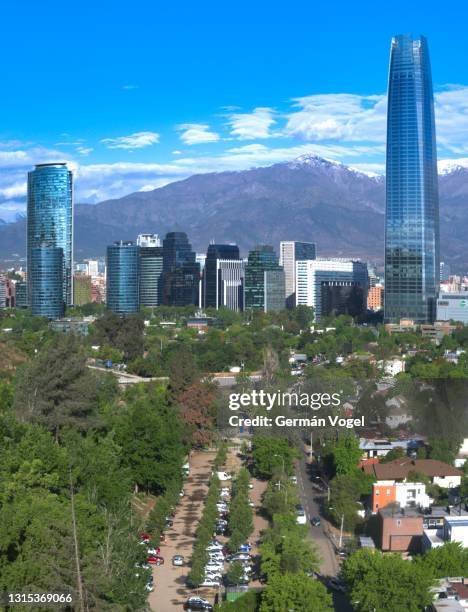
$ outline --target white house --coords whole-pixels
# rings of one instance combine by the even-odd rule
[[[435,530],[425,529],[424,528],[422,545],[424,551],[439,547],[448,542],[459,542],[464,548],[468,548],[468,520],[467,516],[462,515],[460,516],[454,516],[444,517],[443,528]]]

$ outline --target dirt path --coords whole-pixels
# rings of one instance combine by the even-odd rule
[[[209,452],[193,452],[190,458],[190,475],[184,486],[185,495],[177,506],[172,528],[166,530],[166,541],[161,544],[161,554],[165,560],[164,566],[153,567],[154,590],[149,596],[149,603],[151,610],[158,612],[170,612],[174,610],[182,610],[182,606],[188,597],[195,594],[194,590],[186,588],[185,582],[190,569],[188,565],[181,567],[173,567],[172,562],[173,555],[180,554],[184,556],[186,563],[190,562],[194,540],[195,531],[202,514],[208,488],[208,482],[212,469],[212,463],[216,453]],[[215,593],[212,589],[198,589],[199,594],[213,601]]]

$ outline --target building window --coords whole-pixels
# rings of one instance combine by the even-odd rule
[[[387,489],[386,491],[386,495],[389,496],[390,494],[390,489]]]

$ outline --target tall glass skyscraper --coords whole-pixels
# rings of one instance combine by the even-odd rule
[[[272,246],[268,245],[259,245],[249,252],[247,264],[245,268],[244,303],[245,309],[260,309],[266,312],[273,311],[277,311],[285,308],[285,283],[284,270],[278,263],[278,259]]]
[[[430,62],[426,38],[413,39],[407,35],[399,35],[392,40],[388,92],[386,183],[385,285],[385,322],[397,322],[404,317],[419,323],[434,321],[436,300],[439,284],[439,217],[437,163],[433,95]]]
[[[160,304],[161,298],[161,279],[163,267],[163,248],[159,246],[139,246],[140,264],[140,305],[147,307],[156,307]]]
[[[73,186],[72,172],[67,168],[66,163],[49,163],[36,165],[34,170],[28,173],[27,222],[27,255],[29,300],[31,304],[34,298],[32,293],[31,274],[31,268],[33,264],[33,249],[44,244],[62,249],[63,255],[63,299],[67,305],[71,305],[73,298]]]
[[[60,248],[45,244],[31,249],[31,257],[28,263],[28,276],[30,284],[30,304],[33,316],[42,316],[51,319],[56,319],[62,317],[64,313],[63,278],[63,250]]]
[[[163,305],[184,306],[194,304],[199,305],[200,279],[200,265],[196,260],[196,255],[192,248],[187,236],[184,232],[168,232],[163,241],[163,272],[161,278],[161,284],[162,292],[161,296]]]
[[[204,307],[212,307],[218,309],[223,303],[224,284],[221,280],[221,272],[219,264],[220,260],[240,260],[239,249],[237,245],[227,244],[209,244],[203,274],[203,303]]]
[[[115,313],[124,315],[139,312],[140,266],[140,262],[139,251],[140,247],[129,241],[121,241],[107,247],[107,305],[108,309]]]

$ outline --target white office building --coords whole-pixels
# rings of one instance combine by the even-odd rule
[[[440,294],[437,300],[437,313],[436,317],[438,321],[448,321],[452,320],[468,324],[468,292],[463,293],[444,293]]]
[[[144,247],[161,247],[161,242],[158,234],[151,234],[139,234],[136,241],[137,246]]]
[[[296,261],[301,260],[312,260],[316,258],[316,247],[315,243],[309,242],[287,241],[281,241],[280,247],[279,265],[283,267],[285,276],[285,295],[287,306],[291,307],[295,305],[296,281]]]

